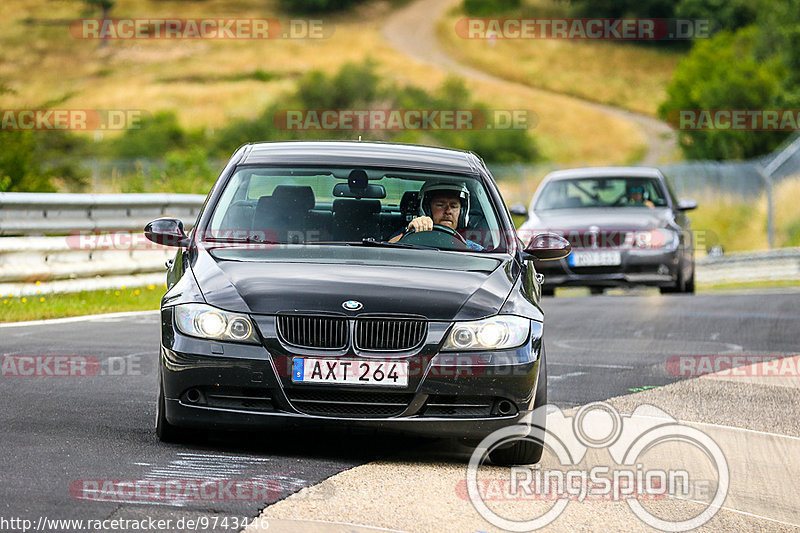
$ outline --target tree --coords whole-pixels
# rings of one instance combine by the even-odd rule
[[[690,53],[678,64],[667,90],[667,100],[659,107],[659,113],[663,118],[674,119],[674,114],[682,110],[751,109],[768,109],[781,100],[783,81],[786,71],[776,56],[758,58],[754,52],[759,28],[752,26],[733,33],[724,30],[708,40],[696,41]],[[782,132],[766,132],[735,130],[683,131],[680,138],[682,148],[687,157],[701,159],[742,159],[766,153],[775,148],[787,135]]]

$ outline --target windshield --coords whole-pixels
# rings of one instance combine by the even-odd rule
[[[499,218],[482,181],[469,176],[368,168],[308,168],[245,167],[237,170],[229,180],[214,209],[201,239],[211,242],[273,243],[295,245],[330,244],[481,252],[505,250]],[[421,216],[433,217],[434,230],[405,234],[410,221]]]
[[[571,209],[576,208],[614,207],[662,207],[667,205],[666,196],[659,180],[652,178],[630,177],[594,177],[590,178],[553,180],[545,184],[534,207],[535,210]]]

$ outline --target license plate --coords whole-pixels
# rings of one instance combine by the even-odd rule
[[[568,264],[574,267],[597,266],[613,266],[621,264],[621,255],[619,251],[574,251],[569,255]]]
[[[293,358],[293,364],[292,381],[296,383],[315,383],[357,385],[371,385],[405,387],[408,383],[408,363],[404,361],[380,361],[304,358]]]

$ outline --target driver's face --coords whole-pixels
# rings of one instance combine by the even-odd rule
[[[449,227],[456,231],[461,207],[460,199],[456,196],[445,195],[441,195],[433,198],[431,202],[431,211],[433,223]]]

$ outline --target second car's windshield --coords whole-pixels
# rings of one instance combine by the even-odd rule
[[[603,177],[600,178],[564,179],[549,181],[542,190],[534,207],[535,210],[567,209],[578,208],[607,207],[658,207],[667,205],[666,197],[658,179],[635,177]]]
[[[369,168],[281,168],[245,167],[237,170],[227,183],[213,211],[210,221],[202,235],[205,240],[221,242],[262,242],[286,244],[360,244],[383,243],[387,246],[430,248],[463,251],[498,251],[505,248],[502,228],[488,193],[479,179],[469,176]],[[404,235],[413,218],[423,216],[435,217],[442,198],[449,199],[446,218],[432,230],[409,239]]]

